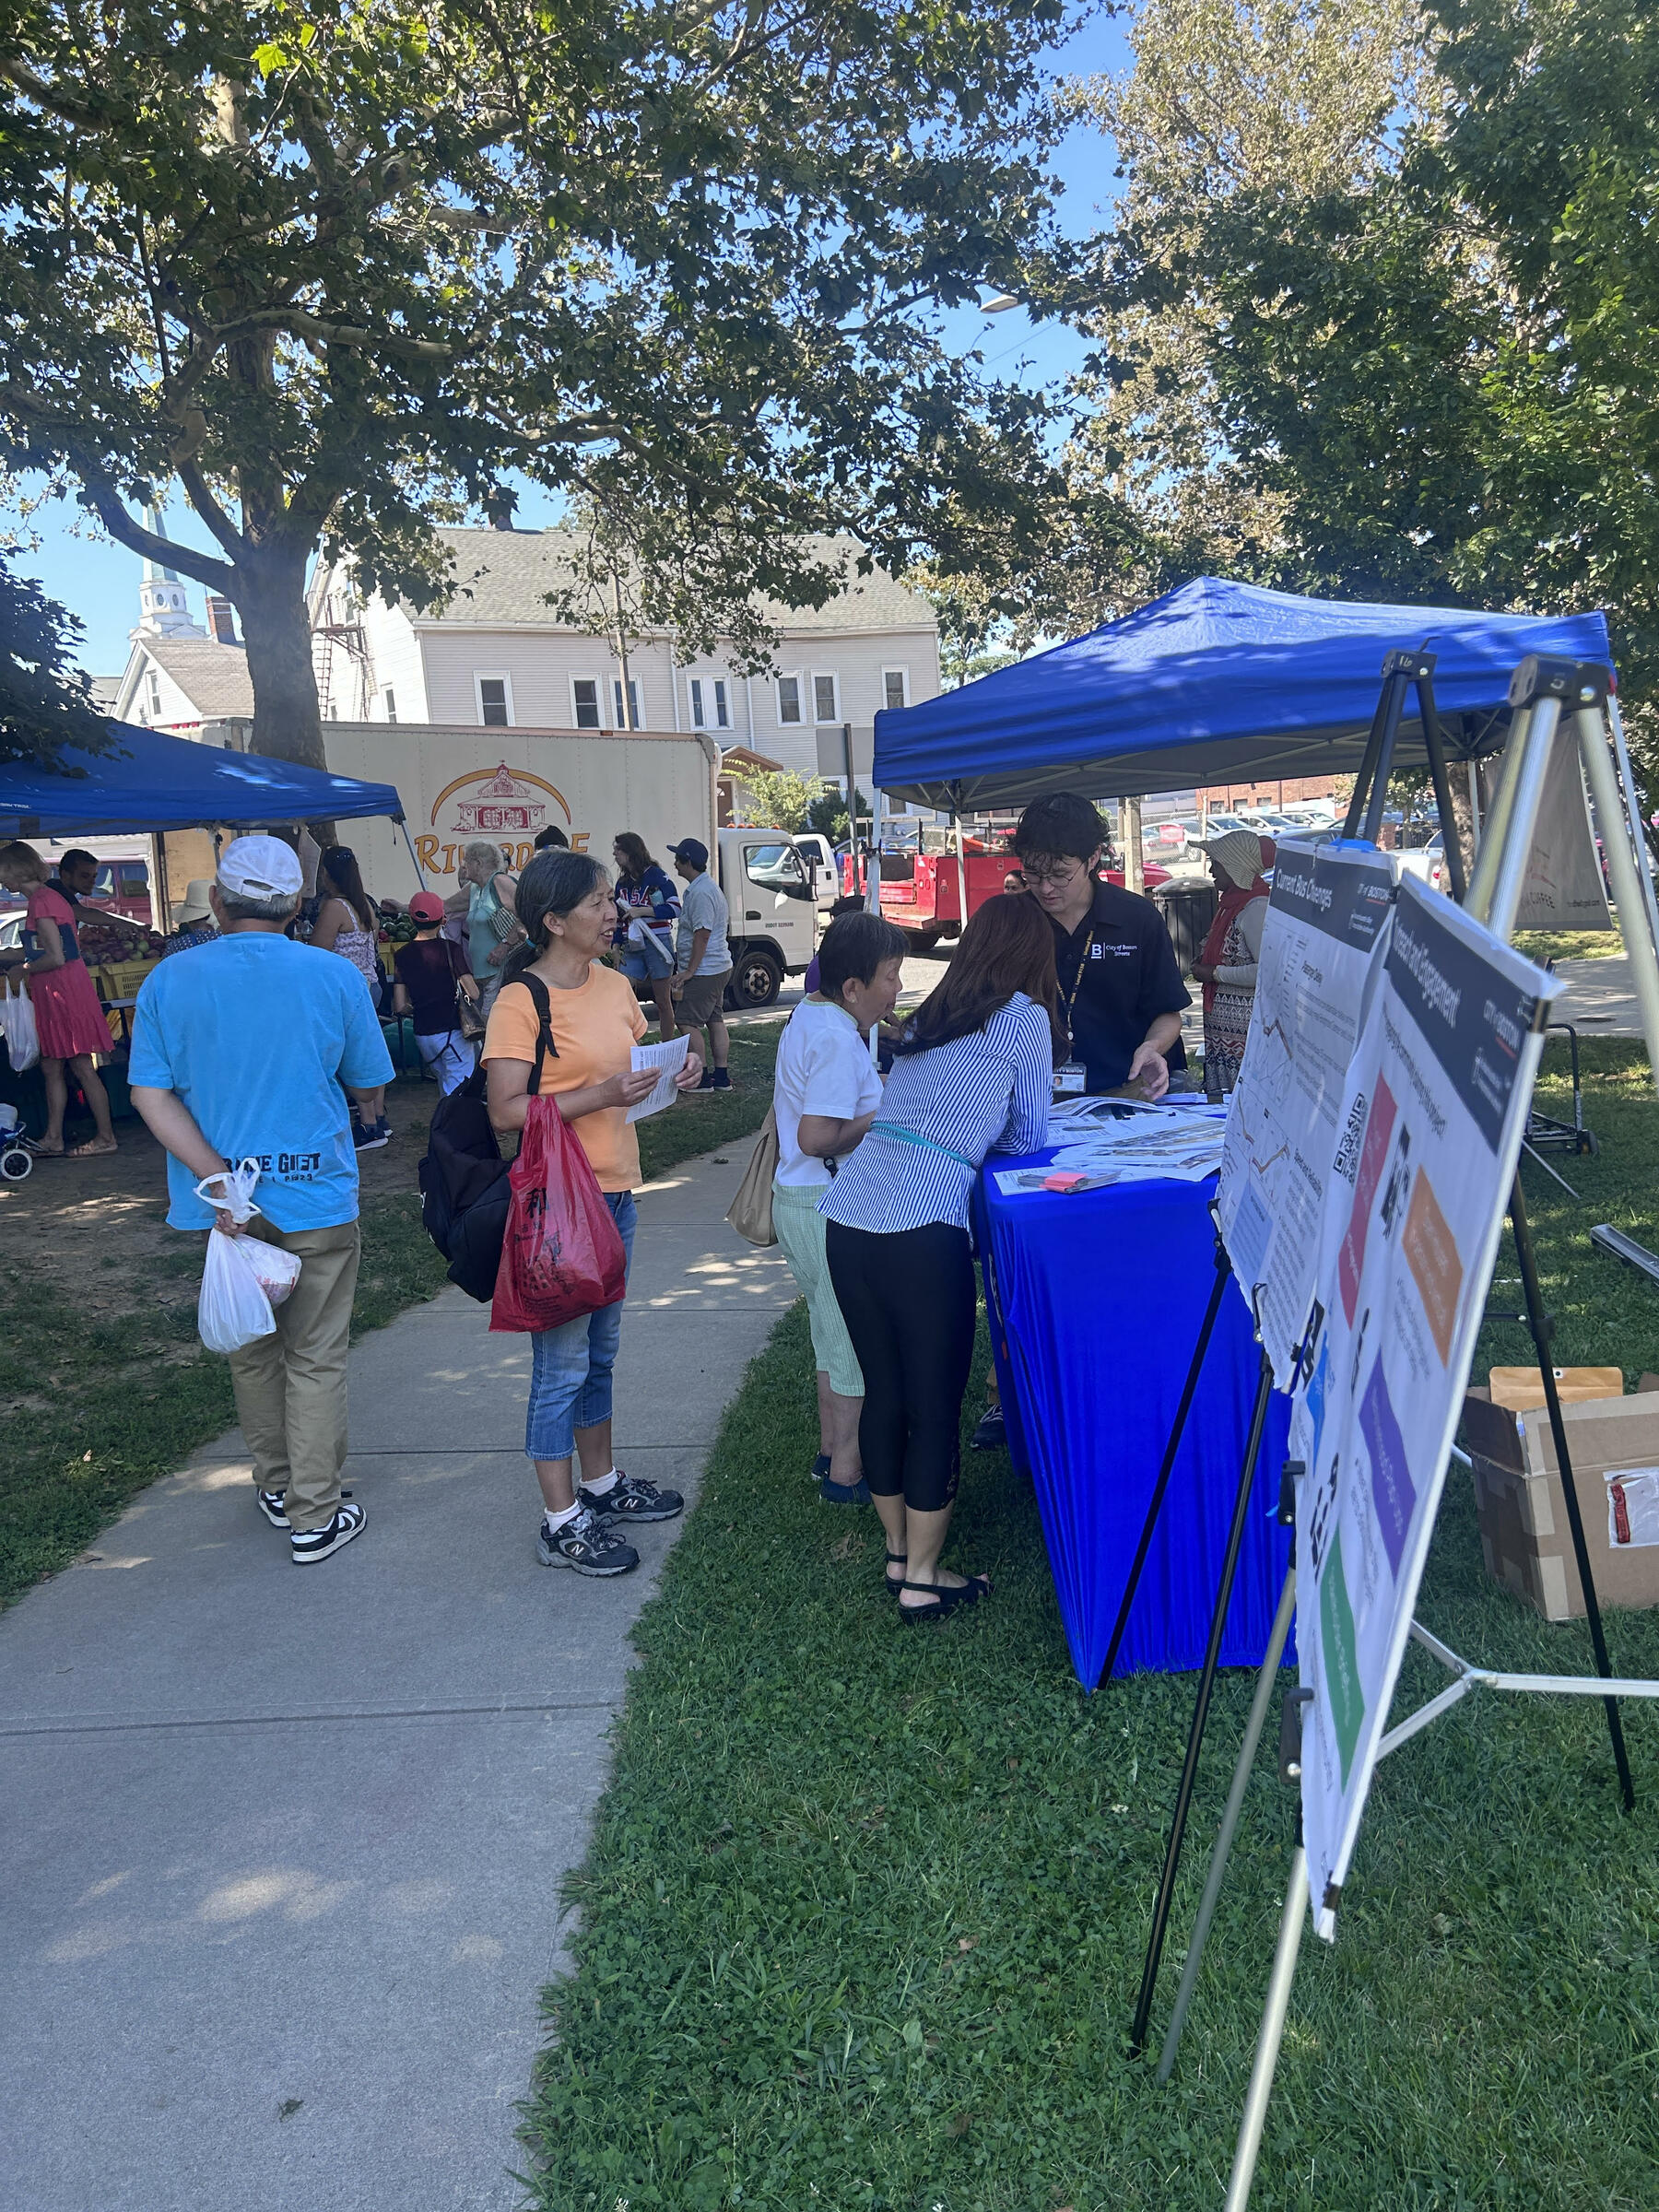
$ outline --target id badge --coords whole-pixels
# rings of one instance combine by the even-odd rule
[[[1056,1094],[1083,1094],[1087,1087],[1087,1071],[1084,1064],[1070,1061],[1053,1069],[1053,1087]]]

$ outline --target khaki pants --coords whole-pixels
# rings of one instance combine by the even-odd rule
[[[229,1356],[241,1425],[253,1454],[254,1482],[267,1491],[286,1493],[288,1522],[296,1532],[326,1527],[337,1511],[347,1430],[347,1359],[349,1325],[360,1253],[359,1224],[285,1232],[257,1216],[247,1231],[300,1256],[302,1270],[289,1297],[275,1309],[276,1332]]]

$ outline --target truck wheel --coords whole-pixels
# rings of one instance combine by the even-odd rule
[[[732,979],[724,994],[731,1010],[745,1011],[763,1008],[776,1002],[783,982],[784,968],[774,953],[763,948],[754,948],[744,953],[734,965]]]
[[[924,956],[933,953],[942,941],[943,930],[930,930],[914,933],[905,932],[909,941],[909,950],[915,955]]]

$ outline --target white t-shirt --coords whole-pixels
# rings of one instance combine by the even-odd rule
[[[779,1144],[777,1183],[789,1188],[822,1188],[832,1180],[823,1159],[800,1152],[798,1142],[799,1121],[805,1115],[847,1120],[872,1112],[880,1102],[883,1084],[851,1014],[827,1002],[809,998],[798,1006],[785,1028],[776,1058],[774,1108]]]

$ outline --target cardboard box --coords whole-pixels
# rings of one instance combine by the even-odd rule
[[[1547,1412],[1541,1407],[1517,1412],[1495,1405],[1486,1390],[1472,1390],[1465,1399],[1464,1418],[1486,1564],[1492,1576],[1550,1620],[1583,1618],[1585,1609]],[[1593,1574],[1602,1606],[1641,1608],[1659,1605],[1659,1377],[1644,1375],[1638,1393],[1563,1405],[1562,1413]],[[1607,1478],[1629,1473],[1634,1479],[1613,1494]],[[1613,1541],[1612,1527],[1626,1540]]]

